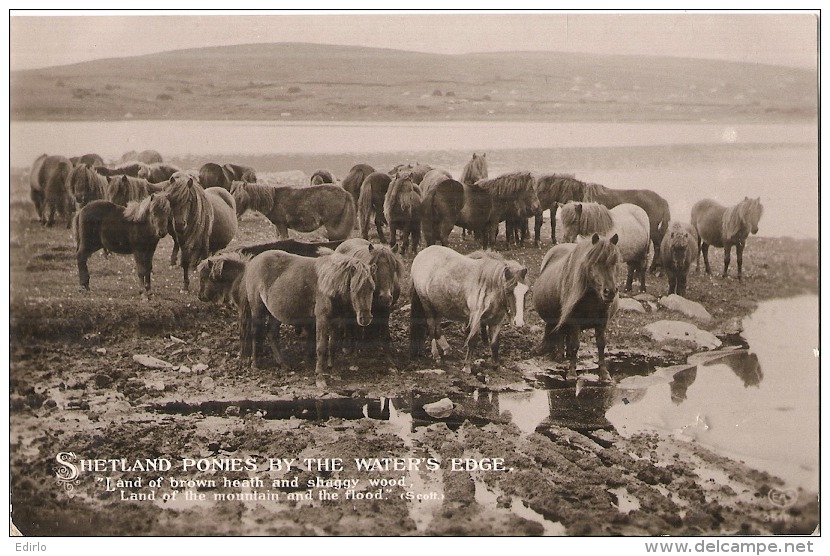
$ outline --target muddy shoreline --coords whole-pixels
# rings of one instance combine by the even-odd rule
[[[672,535],[813,533],[818,523],[817,493],[791,489],[782,479],[717,454],[687,439],[644,432],[624,438],[605,418],[605,411],[625,392],[593,381],[597,355],[591,334],[583,334],[579,365],[588,379],[577,383],[560,380],[567,364],[531,357],[542,330],[529,298],[525,329],[505,328],[502,335],[503,367],[494,372],[482,357],[472,375],[461,373],[461,329],[456,323],[445,326],[454,354],[442,365],[408,358],[408,298],[405,292],[392,316],[393,368],[383,364],[369,351],[340,360],[326,390],[315,387],[313,369],[292,332],[286,333],[288,366],[254,371],[239,369],[234,310],[199,302],[194,293],[180,294],[181,271],[167,267],[172,241],[163,239],[155,258],[152,302],[141,303],[130,257],[91,258],[92,293],[78,293],[72,239],[65,228],[43,229],[33,221],[19,184],[12,194],[11,257],[11,453],[13,522],[25,535],[378,535]],[[616,383],[628,377],[647,376],[683,365],[697,349],[682,343],[656,344],[640,332],[645,325],[664,318],[687,321],[717,336],[728,350],[746,348],[739,323],[764,300],[818,293],[818,245],[816,241],[752,236],[747,244],[743,282],[692,273],[687,297],[701,303],[714,317],[708,323],[664,309],[617,313],[608,332],[609,369]],[[146,481],[159,475],[139,470],[82,471],[76,482],[59,481],[57,454],[71,451],[80,459],[141,461],[167,459],[174,465],[158,488],[148,488]],[[355,459],[394,458],[437,462],[437,469],[359,470]],[[261,215],[244,215],[235,245],[271,240],[273,231]],[[548,392],[549,416],[529,426],[515,399],[537,391]],[[269,469],[269,460],[342,460],[343,468]],[[533,285],[545,248],[522,247],[504,254],[526,264]],[[243,469],[186,468],[184,460],[253,462]],[[148,369],[133,361],[134,354],[148,354],[171,363],[168,369]],[[344,488],[300,488],[319,481],[358,481],[349,496]],[[453,403],[449,416],[431,416],[423,406],[447,398]],[[665,278],[649,275],[648,289],[656,298],[665,294]],[[454,231],[450,246],[464,253],[477,248]],[[170,478],[205,482],[203,488],[171,487]],[[270,491],[276,500],[235,499],[254,492]],[[478,461],[476,469],[452,469],[452,459]],[[481,462],[502,461],[504,469],[483,469]],[[126,487],[106,490],[107,481],[125,481]],[[719,250],[711,257],[714,270],[723,265]]]

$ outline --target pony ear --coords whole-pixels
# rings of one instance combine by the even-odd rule
[[[519,271],[519,275],[520,279],[524,280],[526,278],[528,271],[529,270],[525,267],[524,267]]]
[[[615,245],[617,244],[619,239],[618,234],[615,233],[610,239],[610,242]]]
[[[482,154],[481,158],[485,158],[486,157],[486,153],[482,153]]]
[[[599,241],[600,237],[598,233],[594,233],[592,237],[592,244],[596,244]]]
[[[370,242],[369,245],[367,247],[370,252],[374,249],[372,244]]]
[[[128,177],[126,175],[122,175],[122,180],[121,178],[122,183],[127,184],[129,183]],[[172,182],[172,179],[171,180]]]
[[[189,188],[193,186],[193,178],[189,178],[187,183],[187,187],[189,187]]]

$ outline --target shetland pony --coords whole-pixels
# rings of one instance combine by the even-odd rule
[[[335,179],[333,175],[330,171],[322,169],[317,170],[311,175],[309,185],[319,185],[328,183],[331,184],[335,184]]]
[[[396,250],[398,229],[402,231],[402,243],[401,252],[405,253],[410,243],[411,238],[413,252],[417,254],[420,240],[420,216],[421,196],[420,189],[413,181],[409,172],[398,173],[389,186],[384,200],[383,211],[390,228],[390,247]]]
[[[376,171],[373,167],[367,164],[357,164],[352,167],[347,175],[342,182],[342,188],[352,196],[355,208],[359,203],[359,197],[362,184],[369,175]]]
[[[250,329],[250,312],[245,285],[245,272],[246,266],[251,257],[237,251],[226,251],[210,257],[199,263],[197,270],[199,274],[200,282],[198,297],[200,301],[219,303],[231,303],[237,308],[238,316],[238,326],[240,337],[240,366],[251,356]]]
[[[375,286],[372,302],[372,321],[367,327],[356,327],[353,319],[346,316],[345,337],[351,348],[369,347],[375,343],[391,363],[391,339],[389,327],[389,317],[400,295],[402,281],[405,270],[404,264],[400,257],[387,246],[375,245],[361,238],[353,238],[345,241],[334,251],[355,258],[369,265]],[[355,345],[359,340],[361,344]]]
[[[526,221],[529,217],[536,214],[539,210],[540,205],[534,186],[535,179],[530,172],[512,172],[495,178],[481,180],[475,184],[491,193],[492,199],[492,210],[490,215],[489,228],[491,243],[495,245],[499,224],[502,220],[506,222],[506,247],[508,248],[512,239],[515,243],[514,229],[522,220]]]
[[[451,175],[448,171],[441,169],[433,169],[426,173],[424,177],[418,185],[420,186],[421,192],[424,196],[433,188],[440,183],[448,179],[452,179]]]
[[[280,238],[289,238],[288,228],[303,232],[311,232],[321,227],[325,227],[328,240],[336,240],[348,238],[355,223],[355,206],[349,194],[340,187],[329,184],[297,188],[289,186],[272,186],[234,182],[232,186],[232,194],[236,202],[237,215],[241,216],[248,209],[260,212],[273,223]]]
[[[364,181],[360,188],[360,193],[357,207],[360,230],[362,238],[368,240],[371,217],[374,213],[374,221],[378,237],[382,243],[387,243],[382,227],[387,224],[383,210],[384,200],[392,179],[388,174],[381,172],[372,172]]]
[[[541,265],[540,274],[534,285],[533,303],[537,313],[545,322],[545,331],[541,342],[536,351],[539,355],[550,353],[559,358],[564,347],[569,363],[569,376],[575,377],[581,330],[592,328],[595,332],[598,355],[600,380],[610,380],[605,360],[605,333],[608,321],[616,312],[618,301],[616,283],[616,268],[621,255],[616,245],[619,237],[615,234],[606,239],[595,233],[589,238],[582,238],[575,244],[560,244],[551,248],[546,254]]]
[[[482,203],[481,198],[477,191],[469,191],[466,186],[474,184],[480,180],[488,178],[488,168],[485,152],[480,156],[473,152],[471,160],[467,162],[462,170],[459,180],[465,187],[465,196],[469,193],[477,198],[469,199],[465,197],[466,217],[458,225],[462,227],[462,238],[466,237],[466,232],[469,230],[473,231],[477,238],[481,240],[485,249],[488,245],[489,241],[484,240],[483,234],[476,233],[479,229],[466,226],[465,222],[478,220],[471,213],[474,205],[479,205]],[[489,220],[489,207],[487,217]]]
[[[429,190],[424,193],[421,205],[421,231],[427,246],[435,244],[447,245],[449,236],[459,218],[464,207],[464,186],[457,181],[442,175],[443,181],[429,187]],[[423,184],[429,179],[430,174],[427,174]]]
[[[171,234],[174,240],[174,246],[171,258],[171,265],[175,265],[179,249],[181,249],[181,263],[183,274],[183,291],[189,290],[189,272],[191,268],[212,254],[227,246],[237,233],[236,209],[233,197],[224,189],[216,187],[205,189],[188,173],[178,172],[171,177],[166,188],[172,210],[171,219]]]
[[[96,251],[100,249],[120,254],[133,254],[139,281],[143,289],[142,296],[146,298],[150,294],[152,261],[159,240],[167,234],[169,220],[172,212],[170,204],[165,194],[154,194],[139,202],[132,202],[125,208],[103,200],[96,200],[86,205],[78,212],[75,222],[76,256],[81,291],[88,291],[90,279],[87,262],[89,257]]]
[[[161,192],[164,188],[164,184],[151,184],[146,179],[130,177],[125,175],[112,176],[107,179],[107,183],[104,195],[104,199],[121,206],[126,206],[129,202],[141,200],[153,193]]]
[[[446,247],[434,245],[425,248],[414,258],[411,269],[411,295],[410,356],[415,357],[421,354],[422,345],[426,335],[431,339],[431,352],[436,363],[441,363],[441,350],[446,356],[449,346],[441,330],[442,319],[465,322],[467,335],[464,371],[471,372],[473,350],[482,330],[486,331],[494,368],[499,366],[499,333],[506,317],[512,317],[515,326],[520,327],[524,325],[524,297],[528,288],[505,261],[487,256],[477,259],[470,258]]]
[[[213,187],[220,187],[229,191],[231,190],[232,182],[234,181],[232,173],[227,169],[220,165],[212,162],[207,162],[199,169],[198,176],[199,182],[204,188]]]
[[[97,154],[91,153],[76,157],[70,157],[70,160],[74,166],[75,165],[84,164],[90,167],[99,166],[103,166],[104,162],[103,158]]]
[[[75,202],[68,188],[68,178],[73,166],[69,159],[58,155],[48,156],[44,155],[34,162],[30,178],[30,195],[42,224],[50,227],[54,225],[56,213],[65,218],[67,228],[71,227],[73,215],[75,211]]]
[[[706,273],[711,274],[708,258],[708,249],[710,245],[724,248],[724,269],[721,277],[726,278],[731,255],[731,246],[735,246],[738,270],[737,272],[738,280],[742,280],[742,262],[745,243],[750,233],[757,234],[759,221],[763,213],[763,207],[759,198],[753,199],[745,197],[740,203],[728,208],[710,199],[699,200],[692,208],[691,215],[691,223],[698,235],[698,245],[697,270],[699,270],[700,252],[702,252],[704,260]]]
[[[164,182],[169,180],[172,175],[181,170],[179,168],[170,164],[160,163],[155,163],[140,168],[137,175],[138,178],[142,178],[153,184]]]
[[[543,210],[550,210],[551,241],[554,246],[557,242],[556,237],[556,215],[559,204],[564,204],[571,201],[584,201],[585,183],[568,174],[549,174],[537,176],[534,185],[540,205],[539,210],[534,217],[534,247],[540,247],[540,234],[543,221]]]
[[[69,189],[79,209],[92,201],[105,198],[105,193],[108,183],[107,178],[99,174],[85,164],[81,163],[74,166],[67,177]]]
[[[626,292],[631,290],[635,271],[640,278],[640,292],[646,292],[645,277],[649,245],[649,224],[648,217],[640,207],[630,204],[619,205],[610,210],[604,206],[596,203],[577,203],[571,202],[561,207],[561,219],[564,230],[564,242],[574,242],[579,235],[586,236],[596,233],[605,236],[618,235],[621,258],[628,266],[628,273],[625,288]]]
[[[226,174],[230,176],[232,181],[242,181],[250,183],[257,183],[257,177],[254,168],[248,166],[231,163],[225,163],[222,167]]]
[[[331,368],[334,342],[342,330],[340,325],[346,311],[354,314],[358,326],[368,326],[372,320],[371,308],[375,287],[369,266],[355,258],[337,253],[317,258],[309,258],[278,251],[268,251],[257,256],[248,263],[245,272],[245,287],[251,315],[251,343],[252,367],[257,368],[256,346],[266,331],[266,320],[270,320],[268,339],[277,365],[282,365],[283,361],[279,343],[279,330],[282,323],[316,330],[316,385],[325,388],[324,368]]]
[[[620,204],[627,203],[637,205],[646,212],[649,222],[649,234],[654,247],[654,255],[651,266],[650,271],[655,271],[660,258],[659,254],[660,244],[665,233],[671,217],[668,202],[654,191],[644,189],[624,190],[612,189],[599,184],[585,183],[584,201],[600,203],[610,209]]]
[[[685,296],[688,271],[698,250],[698,236],[692,225],[675,221],[671,221],[661,243],[660,255],[662,259],[661,264],[668,278],[668,295],[674,294]]]

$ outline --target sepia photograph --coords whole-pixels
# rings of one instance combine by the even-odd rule
[[[808,553],[820,532],[819,147],[819,11],[807,11],[161,11],[9,11],[9,537],[20,537],[16,550],[55,551],[49,537],[570,537],[639,537],[638,553],[674,550],[657,542],[686,539],[682,552],[760,550],[766,541]]]

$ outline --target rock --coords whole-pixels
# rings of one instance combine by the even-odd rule
[[[177,337],[173,335],[170,335],[170,339],[175,342],[178,343],[185,344],[186,342],[186,341]]]
[[[618,302],[618,309],[621,311],[629,311],[641,313],[646,313],[646,310],[640,302],[633,298],[620,298]]]
[[[210,377],[204,377],[200,383],[202,389],[207,390],[211,390],[215,387],[215,383],[213,379]]]
[[[106,388],[112,384],[112,379],[109,375],[103,374],[96,374],[93,380],[97,388]]]
[[[440,419],[449,417],[453,410],[454,406],[453,402],[448,398],[444,398],[433,403],[423,405],[423,408],[427,414],[434,418]]]
[[[687,316],[698,319],[704,322],[710,322],[712,318],[711,314],[700,304],[685,298],[676,294],[672,294],[663,297],[657,302],[666,309],[680,312]]]
[[[708,349],[714,349],[721,346],[721,341],[711,333],[700,329],[694,325],[686,322],[665,320],[661,320],[650,324],[642,328],[644,334],[653,340],[659,343],[674,341],[691,344],[697,347],[702,347]]]
[[[198,363],[194,365],[193,364],[192,370],[193,372],[197,372],[198,373],[204,371],[208,369],[208,365],[207,365],[203,363]]]
[[[174,366],[167,362],[157,358],[148,355],[142,354],[134,354],[132,357],[133,360],[142,365],[149,368],[158,369],[164,369],[171,368]]]
[[[191,368],[185,365],[181,365],[179,368],[179,370],[182,374],[183,373],[187,374],[192,372]]]
[[[634,299],[641,302],[656,302],[657,298],[653,295],[646,293],[641,293],[637,295],[632,298]]]
[[[106,355],[107,351],[106,348],[98,348],[94,351],[97,353],[102,355]]]
[[[149,380],[144,383],[146,390],[152,390],[161,392],[165,390],[165,385],[163,381],[157,380],[155,381]]]
[[[428,369],[415,371],[415,373],[420,374],[434,374],[439,375],[447,373],[446,372],[446,371],[441,369],[435,368],[437,369]]]

